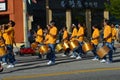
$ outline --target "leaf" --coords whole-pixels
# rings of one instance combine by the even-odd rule
[[[105,6],[106,10],[107,10],[114,16],[118,19],[120,19],[120,0],[110,0],[110,4],[105,3]]]

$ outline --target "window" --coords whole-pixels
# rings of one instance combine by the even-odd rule
[[[0,0],[0,11],[6,11],[7,9],[6,0]]]

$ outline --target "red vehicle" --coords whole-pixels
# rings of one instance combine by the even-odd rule
[[[28,54],[35,55],[35,51],[31,48],[20,48],[20,54],[21,56],[25,54]]]

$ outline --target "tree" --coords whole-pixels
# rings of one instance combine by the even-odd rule
[[[120,20],[120,0],[106,0],[111,2],[105,3],[106,10],[108,10],[109,11],[111,15],[115,16],[116,18]]]

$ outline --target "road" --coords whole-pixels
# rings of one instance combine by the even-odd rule
[[[55,55],[57,56],[56,60],[56,64],[51,66],[46,65],[47,61],[46,59],[38,59],[37,56],[34,56],[26,55],[22,57],[18,56],[16,56],[17,62],[15,68],[6,69],[6,67],[2,73],[0,73],[0,79],[3,80],[119,80],[120,78],[120,52],[119,47],[114,55],[114,62],[110,64],[104,63],[100,63],[100,61],[92,61],[93,54],[90,52],[85,56],[87,57],[83,56],[84,57],[80,60],[77,60],[73,58],[68,57],[64,57],[60,56],[63,54],[59,54]]]

